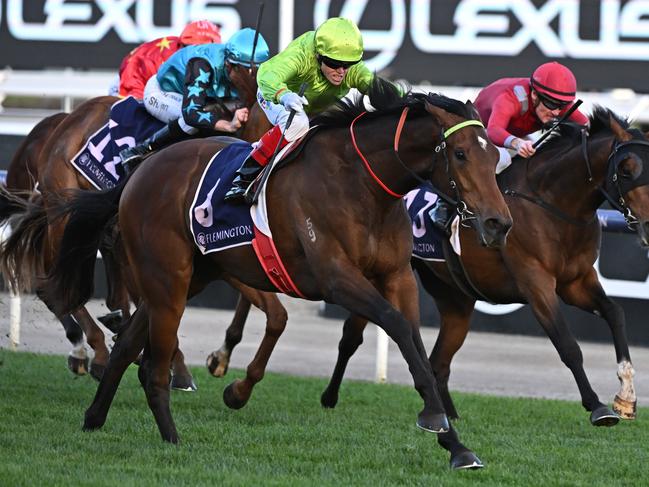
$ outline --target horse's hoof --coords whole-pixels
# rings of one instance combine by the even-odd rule
[[[105,423],[105,419],[94,418],[94,417],[86,414],[82,430],[88,432],[97,430],[101,428]]]
[[[451,469],[456,470],[460,470],[479,469],[484,467],[484,465],[480,459],[471,451],[465,451],[463,452],[451,457],[450,464]]]
[[[619,422],[620,418],[618,415],[605,405],[602,405],[592,412],[590,416],[590,420],[592,425],[597,426],[606,426],[608,427],[616,425]]]
[[[105,365],[101,365],[96,363],[92,363],[90,369],[90,374],[95,380],[100,381],[104,374],[106,367]]]
[[[628,401],[623,399],[616,394],[613,405],[614,412],[618,414],[622,419],[631,420],[636,419],[637,415],[637,401]]]
[[[329,392],[328,388],[321,394],[321,403],[322,407],[327,408],[333,408],[337,405],[338,399],[338,394]]]
[[[82,376],[88,374],[89,361],[88,357],[80,358],[74,357],[70,355],[68,358],[68,367],[70,371],[74,374],[78,376]]]
[[[420,414],[417,421],[417,426],[421,429],[428,432],[438,433],[445,433],[449,431],[450,427],[448,419],[446,415],[442,413],[429,415]]]
[[[196,384],[191,376],[173,375],[170,383],[172,389],[175,390],[190,392],[196,392],[197,388]]]
[[[223,392],[223,400],[226,406],[232,409],[238,410],[242,408],[247,402],[247,400],[242,400],[236,397],[234,390],[234,382],[226,387]]]
[[[228,370],[229,364],[229,360],[222,353],[218,352],[212,352],[208,357],[206,361],[206,366],[211,375],[215,377],[220,378],[225,376]]]

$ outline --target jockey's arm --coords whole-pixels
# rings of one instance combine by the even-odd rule
[[[295,40],[286,49],[260,65],[257,75],[257,82],[264,98],[278,104],[280,97],[289,90],[287,82],[298,77],[300,73],[301,66],[308,66],[306,55],[299,47]]]
[[[235,130],[231,130],[233,122],[222,120],[219,115],[205,109],[208,102],[208,91],[213,84],[215,75],[211,65],[208,61],[200,57],[196,57],[189,60],[186,67],[183,92],[182,117],[187,124],[195,128],[231,132]]]
[[[520,111],[520,106],[516,101],[511,99],[505,94],[497,97],[492,108],[487,125],[487,134],[490,140],[497,146],[511,148],[516,148],[511,144],[517,138],[507,130],[511,120],[515,118]]]

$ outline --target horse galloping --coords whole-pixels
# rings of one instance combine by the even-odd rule
[[[628,129],[628,124],[607,110],[597,106],[591,117],[590,136],[568,125],[562,128],[563,136],[552,139],[530,160],[518,160],[498,178],[515,223],[504,247],[494,251],[475,245],[470,231],[461,233],[461,260],[468,282],[477,292],[470,297],[462,291],[467,284],[456,282],[446,263],[413,258],[413,266],[427,292],[434,298],[441,317],[440,332],[429,359],[437,380],[447,413],[453,418],[458,415],[448,390],[451,360],[465,340],[476,299],[485,299],[498,304],[528,303],[565,364],[574,375],[585,408],[593,425],[610,426],[618,423],[619,417],[600,401],[590,384],[583,368],[582,353],[559,309],[559,298],[567,303],[604,318],[611,329],[618,363],[618,377],[622,385],[614,400],[614,410],[624,418],[634,418],[636,406],[632,364],[626,337],[623,310],[604,292],[593,265],[599,254],[601,231],[596,211],[607,200],[626,215],[628,222],[635,228],[643,246],[649,246],[649,143],[640,131]],[[337,402],[339,386],[348,360],[361,343],[365,321],[349,319],[340,343],[340,353],[333,376],[321,399],[324,406],[333,407]]]
[[[419,428],[440,433],[439,442],[450,451],[452,464],[461,468],[480,465],[476,455],[460,443],[445,415],[419,333],[416,282],[410,266],[412,243],[409,220],[400,196],[426,177],[444,191],[453,190],[484,244],[502,245],[512,221],[495,181],[496,148],[488,142],[473,106],[437,95],[409,94],[401,96],[394,86],[377,78],[369,89],[370,103],[379,110],[364,114],[362,101],[340,103],[338,109],[319,117],[320,129],[308,140],[293,162],[284,166],[269,178],[267,192],[268,215],[277,251],[300,294],[307,299],[332,301],[376,322],[398,343],[425,406],[416,419]],[[87,281],[102,224],[118,212],[123,244],[141,297],[140,305],[116,344],[92,405],[86,412],[84,430],[102,427],[123,372],[144,345],[139,377],[164,441],[179,441],[169,407],[168,366],[177,343],[177,329],[187,298],[212,279],[223,278],[249,298],[249,286],[268,291],[276,291],[249,245],[205,255],[199,253],[188,230],[188,209],[206,163],[224,144],[212,139],[182,142],[151,157],[126,183],[106,193],[79,193],[64,209],[69,219],[52,286],[62,294],[57,301],[72,310],[87,298],[80,292]],[[261,380],[270,354],[286,323],[286,312],[275,296],[275,306],[265,309],[268,319],[264,337],[244,379],[233,382],[224,391],[224,402],[233,409],[246,405],[255,384]],[[179,163],[186,169],[180,175],[175,169]]]
[[[13,234],[3,246],[0,264],[15,289],[30,289],[34,283],[37,293],[51,311],[55,307],[51,293],[46,292],[37,276],[44,276],[49,268],[52,258],[57,253],[63,225],[50,217],[50,211],[67,189],[78,188],[90,190],[92,186],[69,162],[81,148],[90,136],[108,121],[111,107],[118,99],[114,97],[99,97],[87,101],[78,107],[70,114],[60,114],[43,120],[28,135],[14,157],[14,161],[29,161],[29,173],[38,180],[38,185],[42,198],[35,199],[29,206],[21,208],[24,214],[17,218]],[[108,354],[104,334],[83,306],[69,315],[57,315],[74,347],[68,358],[68,366],[74,374],[83,374],[88,368],[88,361],[79,324],[95,354],[90,367],[91,376],[100,379],[108,359]],[[108,287],[107,304],[110,310],[120,309],[124,318],[130,315],[129,297],[125,287],[123,271],[113,246],[116,233],[106,234],[100,249],[107,269]],[[243,126],[240,132],[254,141],[270,127],[261,109],[255,111],[256,84],[254,74],[243,67],[236,66],[232,74],[232,82],[237,88],[243,104],[252,107],[249,126]],[[176,388],[187,389],[192,385],[191,376],[184,366],[180,352],[175,362],[180,365],[173,383]],[[217,109],[227,113],[229,108],[220,103]],[[0,196],[0,209],[3,201],[12,201]],[[13,214],[20,210],[14,205]]]

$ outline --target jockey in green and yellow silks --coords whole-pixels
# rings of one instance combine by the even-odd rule
[[[283,145],[304,136],[309,127],[309,115],[326,109],[346,95],[352,87],[363,93],[367,91],[373,75],[362,61],[363,41],[359,29],[351,20],[343,18],[330,18],[315,30],[304,33],[293,41],[280,53],[260,65],[257,76],[258,88],[257,101],[274,127],[262,137],[237,173],[231,189],[226,195],[225,200],[231,202],[242,202],[246,190],[269,160],[279,143]],[[296,112],[290,126],[284,130],[291,110]],[[298,91],[303,82],[308,85],[303,97],[299,96]]]

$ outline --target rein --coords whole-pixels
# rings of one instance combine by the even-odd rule
[[[469,211],[467,205],[461,200],[457,184],[450,175],[450,162],[446,153],[446,140],[449,136],[467,126],[476,126],[485,127],[479,120],[466,120],[451,127],[445,131],[442,128],[440,137],[441,141],[434,149],[433,159],[441,152],[444,157],[446,164],[446,172],[449,177],[450,186],[455,190],[456,200],[450,197],[437,189],[433,187],[438,196],[453,206],[456,207],[462,221],[473,218],[473,213]],[[354,126],[357,120],[368,112],[362,112],[350,123],[350,131],[352,143],[357,153],[363,162],[368,172],[381,188],[390,195],[398,199],[405,196],[390,189],[379,177],[373,170],[369,162],[360,149],[356,141],[354,130]],[[405,107],[402,112],[395,130],[393,145],[393,151],[397,160],[408,174],[421,184],[425,183],[430,184],[430,183],[417,174],[403,162],[398,151],[401,134],[408,114],[409,108]]]

